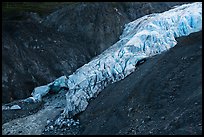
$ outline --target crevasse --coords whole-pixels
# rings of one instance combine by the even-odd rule
[[[87,106],[90,99],[97,96],[99,92],[103,89],[109,84],[123,79],[134,71],[136,67],[137,62],[143,59],[160,53],[166,51],[170,48],[175,46],[177,43],[175,39],[177,37],[189,35],[191,33],[196,32],[202,30],[202,2],[196,2],[191,4],[185,4],[165,12],[156,14],[150,14],[136,20],[125,25],[125,27],[119,41],[91,61],[75,71],[72,75],[60,77],[53,82],[46,85],[35,88],[32,94],[33,97],[28,98],[27,100],[40,101],[42,97],[47,94],[50,90],[58,92],[63,88],[67,88],[66,99],[67,103],[63,113],[65,116],[70,117],[80,112],[85,110]]]

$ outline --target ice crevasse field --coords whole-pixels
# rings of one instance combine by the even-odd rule
[[[77,69],[72,75],[66,76],[62,76],[54,81],[46,85],[35,88],[32,93],[32,97],[27,98],[23,101],[36,102],[41,101],[43,96],[49,93],[50,89],[51,90],[59,93],[62,88],[67,90],[66,97],[66,106],[62,115],[67,117],[71,117],[76,114],[80,112],[85,110],[88,105],[88,101],[93,97],[97,97],[98,93],[104,89],[108,84],[116,82],[123,79],[134,71],[138,62],[144,59],[161,53],[173,47],[177,44],[176,37],[185,36],[189,35],[190,33],[197,32],[202,30],[202,2],[196,2],[194,3],[181,5],[170,10],[162,13],[156,13],[144,16],[125,25],[125,27],[119,41],[117,42],[98,56],[94,58],[88,63]]]

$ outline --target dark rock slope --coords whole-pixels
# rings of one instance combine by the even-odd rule
[[[13,14],[12,17],[8,16],[5,20],[2,21],[2,94],[2,102],[7,103],[17,99],[20,99],[28,97],[34,88],[34,87],[49,83],[62,75],[68,75],[74,72],[77,68],[90,61],[91,58],[99,54],[117,41],[124,27],[124,24],[129,22],[149,13],[160,12],[164,11],[175,5],[181,4],[183,3],[147,3],[143,2],[135,3],[137,2],[129,3],[103,3],[78,3],[66,6],[65,6],[54,12],[44,18],[40,18],[37,14],[25,14],[17,15]]]
[[[2,39],[3,38],[2,44],[3,44],[2,51],[2,89],[3,89],[2,96],[2,101],[5,102],[11,101],[17,99],[28,97],[34,88],[41,85],[51,82],[57,78],[63,75],[69,75],[79,67],[90,60],[90,55],[87,50],[83,47],[83,43],[79,41],[80,42],[73,42],[72,39],[67,39],[66,37],[59,33],[41,26],[40,24],[36,24],[32,22],[5,22],[2,27],[3,31]]]
[[[144,135],[151,134],[166,134],[170,135],[177,134],[202,134],[202,58],[202,30],[201,32],[193,33],[186,37],[179,38],[176,46],[168,51],[150,58],[143,64],[138,67],[135,72],[123,80],[109,86],[100,93],[97,98],[91,101],[86,110],[79,115],[81,126],[81,134],[140,134]]]

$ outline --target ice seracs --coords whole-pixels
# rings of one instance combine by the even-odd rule
[[[137,62],[146,58],[163,52],[168,50],[169,48],[174,47],[177,43],[175,39],[177,37],[189,35],[191,33],[196,32],[202,30],[202,2],[194,2],[196,3],[182,5],[168,11],[162,13],[154,14],[147,15],[125,25],[125,28],[122,35],[120,36],[120,40],[101,54],[95,58],[87,64],[78,69],[71,75],[67,77],[63,76],[51,83],[47,85],[36,88],[33,93],[33,97],[39,100],[46,94],[51,90],[56,89],[57,93],[60,89],[60,87],[64,87],[68,90],[66,96],[67,105],[63,111],[64,116],[70,117],[80,112],[85,110],[87,106],[90,99],[97,96],[99,92],[103,89],[109,84],[123,79],[134,71],[136,67]]]

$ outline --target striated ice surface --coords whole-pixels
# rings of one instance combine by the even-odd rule
[[[35,88],[32,94],[34,99],[38,101],[51,90],[55,89],[56,92],[60,91],[60,88],[63,87],[68,89],[66,96],[67,105],[63,112],[64,116],[70,117],[80,112],[85,110],[87,106],[90,99],[97,96],[99,92],[103,89],[109,84],[123,79],[134,71],[136,67],[137,62],[143,59],[160,53],[169,49],[177,44],[175,38],[177,37],[189,35],[190,33],[195,32],[202,30],[202,2],[194,2],[196,3],[182,5],[168,11],[162,13],[154,14],[147,15],[125,25],[125,28],[122,35],[120,36],[120,40],[94,59],[87,64],[78,69],[71,75],[67,77],[63,76],[59,78],[53,82],[47,85]]]

